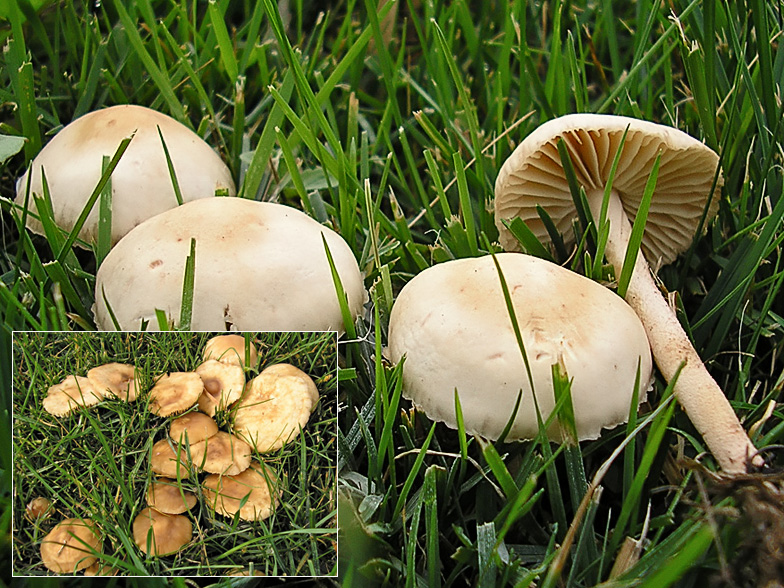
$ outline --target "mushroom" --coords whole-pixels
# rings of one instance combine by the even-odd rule
[[[653,278],[646,258],[655,263],[668,264],[691,244],[705,210],[709,220],[716,213],[722,180],[718,169],[718,156],[708,147],[679,130],[617,115],[567,115],[543,124],[521,143],[503,165],[497,177],[495,189],[495,213],[501,241],[505,249],[520,249],[502,221],[519,217],[539,239],[545,241],[549,236],[537,212],[541,205],[561,232],[566,232],[576,214],[557,148],[558,141],[563,141],[570,156],[578,181],[584,188],[593,218],[599,223],[605,189],[615,155],[627,130],[607,208],[610,231],[604,255],[620,277],[631,232],[630,218],[635,217],[657,153],[661,155],[658,178],[651,202],[642,244],[642,255],[637,255],[626,298],[643,321],[658,368],[668,382],[678,374],[674,394],[724,471],[728,473],[742,473],[756,451],[722,390],[710,375]],[[763,460],[757,455],[752,461],[760,466]]]
[[[249,382],[242,397],[235,406],[233,430],[239,437],[245,440],[263,454],[279,449],[286,443],[296,437],[305,426],[318,399],[318,393],[312,379],[298,368],[287,364],[287,367],[271,366],[262,371],[259,375]]]
[[[51,572],[72,574],[93,564],[97,559],[94,554],[102,549],[102,542],[97,530],[97,525],[90,519],[69,518],[60,522],[43,538],[40,548],[41,557],[44,564]]]
[[[106,257],[97,272],[94,309],[97,328],[107,330],[116,328],[108,310],[113,309],[120,330],[138,330],[144,322],[151,328],[158,328],[156,310],[161,310],[175,325],[179,325],[185,265],[190,253],[190,241],[195,239],[195,272],[190,329],[195,330],[259,329],[270,331],[344,330],[344,322],[325,247],[326,241],[347,298],[352,320],[360,313],[367,296],[357,261],[347,243],[336,233],[296,209],[283,205],[240,198],[210,198],[187,203],[148,220],[131,231]]]
[[[245,471],[236,475],[226,475],[212,474],[206,477],[203,484],[203,491],[207,504],[217,513],[232,518],[238,511],[240,519],[249,520],[262,520],[268,518],[279,502],[280,491],[278,487],[278,479],[268,465],[254,461]]]
[[[25,512],[25,516],[32,521],[43,520],[50,517],[52,510],[52,505],[51,501],[44,497],[36,497],[27,504]]]
[[[205,414],[198,412],[191,412],[175,419],[171,422],[169,435],[174,442],[184,444],[187,436],[188,443],[193,444],[204,440],[217,434],[219,430],[217,425],[214,420]]]
[[[96,390],[87,377],[68,375],[60,382],[48,388],[46,396],[43,400],[43,408],[49,413],[55,416],[65,416],[80,407],[95,405],[103,399],[103,394]]]
[[[213,359],[208,359],[195,369],[203,381],[203,390],[198,400],[200,410],[210,416],[214,415],[217,409],[223,410],[241,397],[245,384],[245,375],[243,369],[240,365],[226,363]]]
[[[203,389],[203,383],[197,372],[173,372],[162,376],[157,380],[150,392],[149,408],[152,413],[162,417],[168,416],[185,411],[196,403]]]
[[[106,397],[106,391],[110,395],[126,401],[133,401],[136,399],[140,386],[139,380],[135,374],[135,368],[133,365],[118,363],[109,363],[90,369],[87,373],[87,377],[93,385],[95,389],[101,391]]]
[[[181,445],[175,445],[176,451],[171,445],[168,439],[162,439],[155,443],[152,448],[150,467],[155,474],[169,478],[185,478],[189,476],[189,472],[187,462],[187,451],[185,446]]]
[[[196,443],[191,443],[190,448],[191,459],[194,465],[200,470],[212,473],[232,475],[238,474],[247,469],[251,462],[251,447],[245,442],[235,436],[220,430],[216,435]]]
[[[141,511],[132,523],[134,540],[141,551],[147,555],[162,556],[170,555],[178,551],[191,540],[192,532],[192,524],[186,516],[165,514],[149,506]]]
[[[102,175],[103,156],[113,156],[123,139],[134,136],[111,176],[112,196],[112,244],[116,243],[133,228],[145,220],[178,205],[159,132],[163,135],[184,202],[213,196],[218,191],[234,194],[235,188],[230,171],[213,149],[190,129],[168,116],[144,107],[133,105],[120,105],[86,114],[67,125],[47,144],[32,162],[31,196],[28,205],[27,225],[34,233],[43,234],[42,224],[32,215],[38,213],[32,195],[43,197],[43,173],[47,179],[55,223],[66,231],[71,231]],[[87,244],[97,239],[98,206],[94,206],[78,235]],[[16,183],[16,204],[23,206],[27,195],[28,171]]]
[[[542,259],[517,253],[503,253],[496,255],[508,288],[531,371],[532,389],[504,297],[497,269],[490,256],[449,261],[424,270],[404,286],[391,310],[387,354],[395,364],[403,360],[403,395],[430,418],[456,429],[455,390],[460,400],[466,433],[498,440],[513,414],[521,390],[520,402],[506,440],[531,439],[539,433],[536,406],[546,421],[555,406],[552,365],[561,364],[572,381],[571,394],[578,440],[594,439],[605,429],[627,421],[635,393],[642,402],[650,381],[652,362],[646,335],[638,317],[622,299],[595,282]],[[556,423],[547,430],[550,439],[560,441],[563,435]],[[639,389],[634,389],[639,369]]]
[[[192,492],[184,491],[175,479],[161,478],[152,480],[148,488],[146,496],[147,504],[160,512],[167,514],[180,514],[185,512],[197,504],[197,497]]]
[[[246,344],[244,336],[235,334],[229,334],[214,337],[208,340],[205,346],[203,357],[204,360],[215,359],[224,363],[238,365],[245,368]],[[249,359],[249,368],[255,367],[258,361],[258,352],[256,346],[251,342],[248,343]]]

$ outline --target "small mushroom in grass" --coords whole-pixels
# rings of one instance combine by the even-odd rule
[[[170,478],[187,478],[189,475],[187,450],[185,445],[178,445],[175,443],[173,448],[171,442],[167,439],[163,439],[156,442],[152,448],[151,462],[150,466],[153,472],[158,475]]]
[[[318,393],[312,379],[306,374],[294,366],[281,367],[280,364],[265,369],[246,386],[243,396],[236,405],[233,427],[235,434],[249,443],[262,453],[270,452],[278,449],[296,437],[309,420],[310,415],[318,400]]]
[[[507,440],[534,438],[539,433],[536,405],[545,421],[556,404],[553,387],[552,365],[561,363],[572,380],[571,394],[578,440],[597,438],[602,430],[627,421],[635,392],[641,402],[651,379],[652,362],[645,331],[632,309],[619,297],[593,281],[544,260],[519,253],[503,253],[496,256],[509,291],[531,371],[532,389],[502,290],[498,272],[491,256],[448,261],[426,269],[406,284],[397,297],[390,316],[388,356],[395,364],[403,360],[403,394],[428,416],[456,429],[455,389],[458,393],[466,432],[497,440],[513,415],[519,393],[523,393]],[[555,423],[547,432],[552,440],[561,441],[562,431]],[[639,389],[634,390],[639,368]]]
[[[158,325],[156,310],[162,310],[176,326],[180,322],[183,276],[192,238],[195,242],[196,265],[190,328],[196,330],[256,329],[274,331],[344,330],[344,321],[326,250],[327,244],[346,297],[351,319],[359,315],[367,298],[362,275],[353,252],[340,235],[292,207],[242,198],[208,198],[187,203],[152,218],[135,228],[110,251],[96,273],[95,318],[98,328],[108,330],[116,328],[109,311],[111,307],[121,330],[136,330],[146,321],[152,329]]]
[[[25,515],[29,520],[34,521],[43,520],[51,516],[52,509],[52,505],[51,501],[44,497],[36,497],[27,504],[25,511]]]
[[[245,336],[234,334],[216,336],[210,339],[206,343],[203,355],[204,360],[214,359],[224,363],[238,365],[242,367],[246,367],[245,361],[246,357],[246,345]],[[246,366],[251,368],[255,367],[258,361],[258,352],[256,346],[250,341],[248,350],[250,355],[248,366]]]
[[[620,277],[632,230],[630,220],[635,217],[656,157],[661,154],[659,172],[647,219],[641,253],[637,255],[626,298],[644,324],[656,362],[664,378],[670,382],[681,369],[673,393],[726,473],[744,473],[750,459],[756,466],[762,463],[726,396],[708,372],[677,318],[654,281],[646,258],[657,264],[668,264],[690,245],[706,212],[708,221],[716,214],[722,181],[718,155],[705,145],[679,130],[626,117],[581,114],[564,116],[541,125],[522,142],[502,166],[495,184],[495,215],[502,245],[507,249],[519,249],[519,245],[502,221],[520,217],[543,243],[550,238],[538,211],[541,206],[561,232],[567,234],[576,214],[557,147],[559,140],[566,145],[578,182],[583,186],[594,221],[599,222],[605,190],[614,158],[626,133],[616,174],[610,191],[606,217],[610,229],[604,255]]]
[[[105,396],[110,395],[129,402],[135,401],[140,388],[140,384],[135,372],[135,368],[133,365],[118,363],[109,363],[90,369],[87,373],[87,377],[93,385],[95,389],[102,392]]]
[[[86,377],[69,375],[59,383],[50,387],[43,401],[43,409],[55,416],[65,416],[80,407],[91,406],[96,404],[104,398],[103,394],[98,391]]]
[[[132,229],[143,221],[178,205],[159,132],[164,136],[184,202],[211,197],[220,189],[233,195],[235,188],[229,169],[207,143],[185,126],[168,116],[150,109],[134,105],[120,105],[92,112],[75,120],[58,132],[32,162],[29,209],[35,215],[37,211],[32,195],[43,196],[43,169],[49,189],[55,223],[67,232],[72,229],[101,177],[103,156],[113,156],[123,139],[134,136],[112,174],[112,243],[116,243]],[[79,233],[79,238],[89,243],[97,238],[99,208],[96,204]],[[16,187],[16,205],[24,206],[27,190],[28,172],[18,179]],[[30,213],[26,223],[33,232],[43,234],[42,224]]]
[[[196,403],[203,389],[203,383],[199,375],[194,372],[173,372],[162,376],[157,380],[150,392],[149,408],[152,413],[162,417],[180,413],[188,409]]]
[[[186,516],[165,514],[153,508],[149,507],[141,511],[138,516],[134,519],[132,527],[134,540],[141,551],[147,555],[162,556],[170,555],[177,552],[191,540],[192,534],[192,523]]]
[[[44,564],[51,571],[63,574],[70,574],[83,569],[93,564],[97,559],[93,554],[102,550],[102,542],[95,523],[90,519],[69,518],[60,522],[43,538],[40,548],[41,557]]]
[[[147,504],[160,512],[167,514],[181,514],[192,508],[197,502],[196,496],[192,492],[184,491],[175,479],[159,478],[152,481],[149,485],[146,496]]]
[[[191,412],[173,420],[170,426],[169,435],[174,442],[184,444],[187,436],[188,442],[191,444],[202,441],[217,434],[219,430],[217,425],[214,420],[205,414],[198,412]]]
[[[251,447],[245,442],[235,436],[220,430],[216,435],[199,442],[190,444],[191,461],[200,470],[212,473],[232,475],[238,474],[247,469],[251,462]]]
[[[213,416],[218,409],[224,410],[241,397],[245,384],[245,375],[241,366],[233,364],[224,363],[215,359],[208,359],[195,369],[203,381],[203,390],[198,400],[200,409],[208,415]]]
[[[268,518],[279,502],[280,491],[278,479],[269,466],[258,462],[253,462],[246,470],[236,475],[228,475],[212,474],[206,477],[203,483],[203,490],[207,505],[217,513],[232,518],[239,510],[239,518],[246,520],[262,520]],[[244,500],[244,505],[240,507]]]

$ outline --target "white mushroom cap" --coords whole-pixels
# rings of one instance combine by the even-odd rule
[[[628,218],[635,218],[650,173],[658,152],[662,153],[656,187],[650,206],[642,247],[645,257],[653,263],[660,259],[663,265],[670,263],[691,244],[708,199],[712,195],[707,218],[712,218],[717,211],[722,177],[712,194],[711,189],[718,164],[718,155],[700,141],[677,129],[637,119],[613,115],[573,114],[547,121],[531,133],[504,163],[496,179],[495,192],[495,214],[501,245],[507,250],[519,250],[519,243],[501,221],[520,217],[542,243],[550,242],[547,230],[537,212],[537,206],[543,207],[567,241],[574,238],[570,227],[577,216],[556,144],[562,139],[570,154],[578,183],[601,198],[618,148],[627,126],[628,131],[612,186],[619,196]]]
[[[401,290],[390,316],[388,356],[396,364],[406,355],[403,371],[403,394],[430,417],[456,429],[454,390],[458,390],[466,431],[496,440],[511,417],[519,391],[523,390],[520,407],[507,439],[527,439],[536,436],[538,427],[533,397],[493,260],[491,256],[445,262],[421,272]],[[510,292],[532,372],[538,406],[545,421],[555,405],[551,366],[561,360],[573,382],[571,392],[579,440],[596,438],[604,427],[611,427],[628,420],[638,362],[640,366],[639,400],[644,399],[651,377],[652,363],[646,334],[637,316],[621,298],[594,282],[542,259],[515,253],[497,255]],[[548,432],[553,440],[561,439],[557,425]]]
[[[149,220],[136,228],[111,251],[97,272],[95,316],[97,327],[108,330],[114,328],[104,298],[104,293],[123,330],[135,330],[146,320],[151,328],[157,328],[156,309],[163,310],[175,323],[179,323],[184,270],[192,237],[196,240],[195,284],[191,326],[192,330],[224,330],[228,327],[240,330],[343,330],[343,321],[322,238],[326,240],[346,294],[352,316],[359,314],[367,297],[358,265],[350,248],[339,235],[294,208],[239,198],[212,198],[191,202]]]
[[[48,181],[55,222],[62,228],[70,232],[102,175],[102,156],[113,156],[123,139],[136,133],[112,175],[112,244],[116,242],[141,222],[178,205],[172,184],[163,147],[158,131],[159,126],[169,152],[184,202],[214,196],[215,190],[224,190],[233,195],[235,188],[230,172],[217,153],[195,133],[171,117],[144,107],[133,105],[120,105],[86,114],[63,128],[42,150],[34,160],[32,166],[31,194],[43,195],[42,167]],[[96,239],[99,210],[97,203],[79,234],[80,238],[88,243]],[[27,172],[17,182],[17,204],[24,205],[27,185]],[[40,222],[28,215],[26,224],[35,233],[44,233]],[[31,195],[30,211],[37,214]]]

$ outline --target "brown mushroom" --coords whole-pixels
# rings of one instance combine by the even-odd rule
[[[215,359],[224,363],[238,365],[242,367],[246,367],[246,344],[244,336],[235,334],[215,336],[206,342],[203,358],[206,361],[210,359]],[[248,368],[252,368],[256,366],[258,359],[258,352],[256,346],[250,341],[248,346],[249,356]]]
[[[149,408],[152,413],[162,417],[168,416],[185,411],[196,403],[203,389],[203,383],[199,375],[194,372],[173,372],[162,376],[158,379],[150,392]]]
[[[206,477],[203,484],[204,495],[208,505],[217,513],[232,518],[239,510],[239,517],[245,520],[262,520],[268,518],[279,502],[280,491],[277,478],[268,465],[254,461],[244,472],[234,476],[226,475],[212,474]],[[241,508],[240,505],[247,496],[246,502]]]
[[[27,504],[25,512],[25,516],[32,521],[44,520],[50,516],[52,511],[52,503],[46,497],[36,497]]]
[[[197,443],[217,434],[219,429],[214,420],[205,414],[198,412],[191,412],[173,420],[170,426],[169,435],[174,442],[184,444],[187,438],[189,444]]]
[[[251,448],[247,443],[232,435],[220,430],[216,435],[197,443],[192,443],[190,447],[191,459],[195,466],[199,469],[210,473],[232,475],[238,474],[247,469],[251,462]]]
[[[40,548],[41,557],[45,566],[50,570],[57,573],[73,573],[91,565],[97,560],[94,554],[102,549],[102,542],[97,530],[97,525],[90,519],[69,518],[60,522],[43,538]]]
[[[214,359],[209,359],[196,368],[196,372],[202,379],[204,388],[198,400],[200,409],[211,417],[218,409],[223,410],[241,397],[245,384],[245,377],[243,369],[238,365],[225,363]]]
[[[192,532],[192,523],[186,516],[165,514],[153,508],[149,507],[141,511],[133,522],[133,534],[135,542],[142,552],[149,555],[160,556],[170,555],[178,551],[191,540]]]
[[[197,499],[194,493],[183,490],[176,480],[165,478],[159,478],[151,481],[146,494],[147,504],[160,512],[167,514],[180,514],[185,512],[197,504]]]
[[[186,478],[189,474],[187,463],[187,455],[185,446],[181,445],[173,447],[168,439],[162,439],[155,443],[152,448],[151,462],[150,466],[153,472],[161,476],[172,478]],[[175,448],[178,453],[179,454],[175,454]]]
[[[140,384],[135,372],[135,368],[133,365],[118,363],[109,363],[90,369],[87,373],[88,380],[93,384],[94,388],[105,396],[110,395],[129,402],[135,400],[140,388]]]

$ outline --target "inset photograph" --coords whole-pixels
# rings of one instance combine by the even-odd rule
[[[337,335],[332,332],[235,333],[169,332],[96,333],[16,332],[13,336],[13,448],[14,454],[13,575],[209,576],[244,575],[323,577],[337,574],[336,468],[337,460]]]

